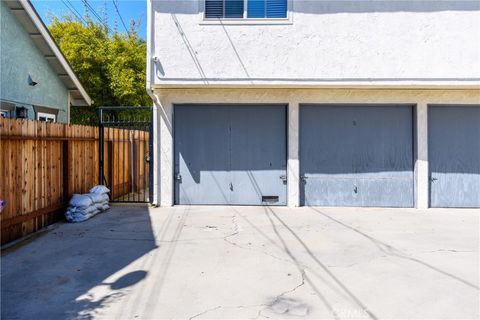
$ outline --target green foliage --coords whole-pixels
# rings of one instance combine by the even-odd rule
[[[94,102],[93,107],[71,108],[71,122],[79,124],[96,124],[96,106],[150,106],[152,102],[145,89],[146,78],[146,42],[139,37],[134,29],[130,30],[129,34],[111,33],[101,24],[90,19],[85,24],[68,16],[61,18],[53,18],[49,27],[50,32],[57,43],[84,87]]]

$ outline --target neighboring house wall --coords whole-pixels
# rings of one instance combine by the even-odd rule
[[[463,80],[480,79],[480,45],[480,1],[326,1],[298,0],[290,1],[293,10],[288,21],[280,25],[264,24],[247,25],[242,22],[203,22],[203,0],[165,0],[153,2],[154,20],[153,55],[158,58],[155,83],[206,78],[210,84],[223,81],[262,80],[291,80],[298,82],[365,80],[447,81],[458,79]]]
[[[36,117],[33,106],[38,107],[58,109],[57,122],[68,122],[68,91],[62,82],[54,72],[46,59],[38,49],[35,44],[26,31],[5,3],[1,1],[0,19],[1,27],[1,76],[0,99],[28,109],[28,116],[32,119]],[[28,79],[29,74],[34,81],[38,83],[36,86],[29,86]]]

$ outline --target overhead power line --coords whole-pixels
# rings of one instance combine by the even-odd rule
[[[83,17],[75,8],[70,2],[69,0],[63,0],[62,1],[62,2],[69,10],[77,19],[86,23],[88,22],[83,18]],[[68,1],[66,2],[64,1]],[[68,2],[68,4],[66,3]]]
[[[96,18],[107,30],[109,29],[108,27],[100,17],[98,13],[95,10],[90,4],[87,0],[82,0],[82,1],[88,8]]]
[[[127,28],[122,16],[121,15],[119,11],[119,9],[115,0],[112,0],[113,3],[117,13],[124,28],[127,34],[130,35],[128,28]]]

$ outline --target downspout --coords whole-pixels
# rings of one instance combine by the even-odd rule
[[[147,55],[146,78],[146,89],[147,93],[152,99],[153,106],[152,115],[153,139],[153,150],[150,150],[150,156],[153,160],[153,199],[149,199],[153,205],[158,206],[160,202],[159,195],[159,185],[158,181],[160,162],[159,164],[158,149],[159,130],[158,125],[158,109],[157,98],[154,93],[152,85],[155,81],[154,77],[155,75],[155,65],[153,62],[155,55],[154,37],[155,33],[154,30],[155,24],[153,10],[152,0],[147,0]]]

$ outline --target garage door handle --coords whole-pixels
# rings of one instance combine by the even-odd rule
[[[430,181],[433,182],[437,181],[439,179],[437,178],[430,178]]]
[[[284,182],[282,183],[287,184],[287,176],[286,175],[281,175],[279,178]]]

